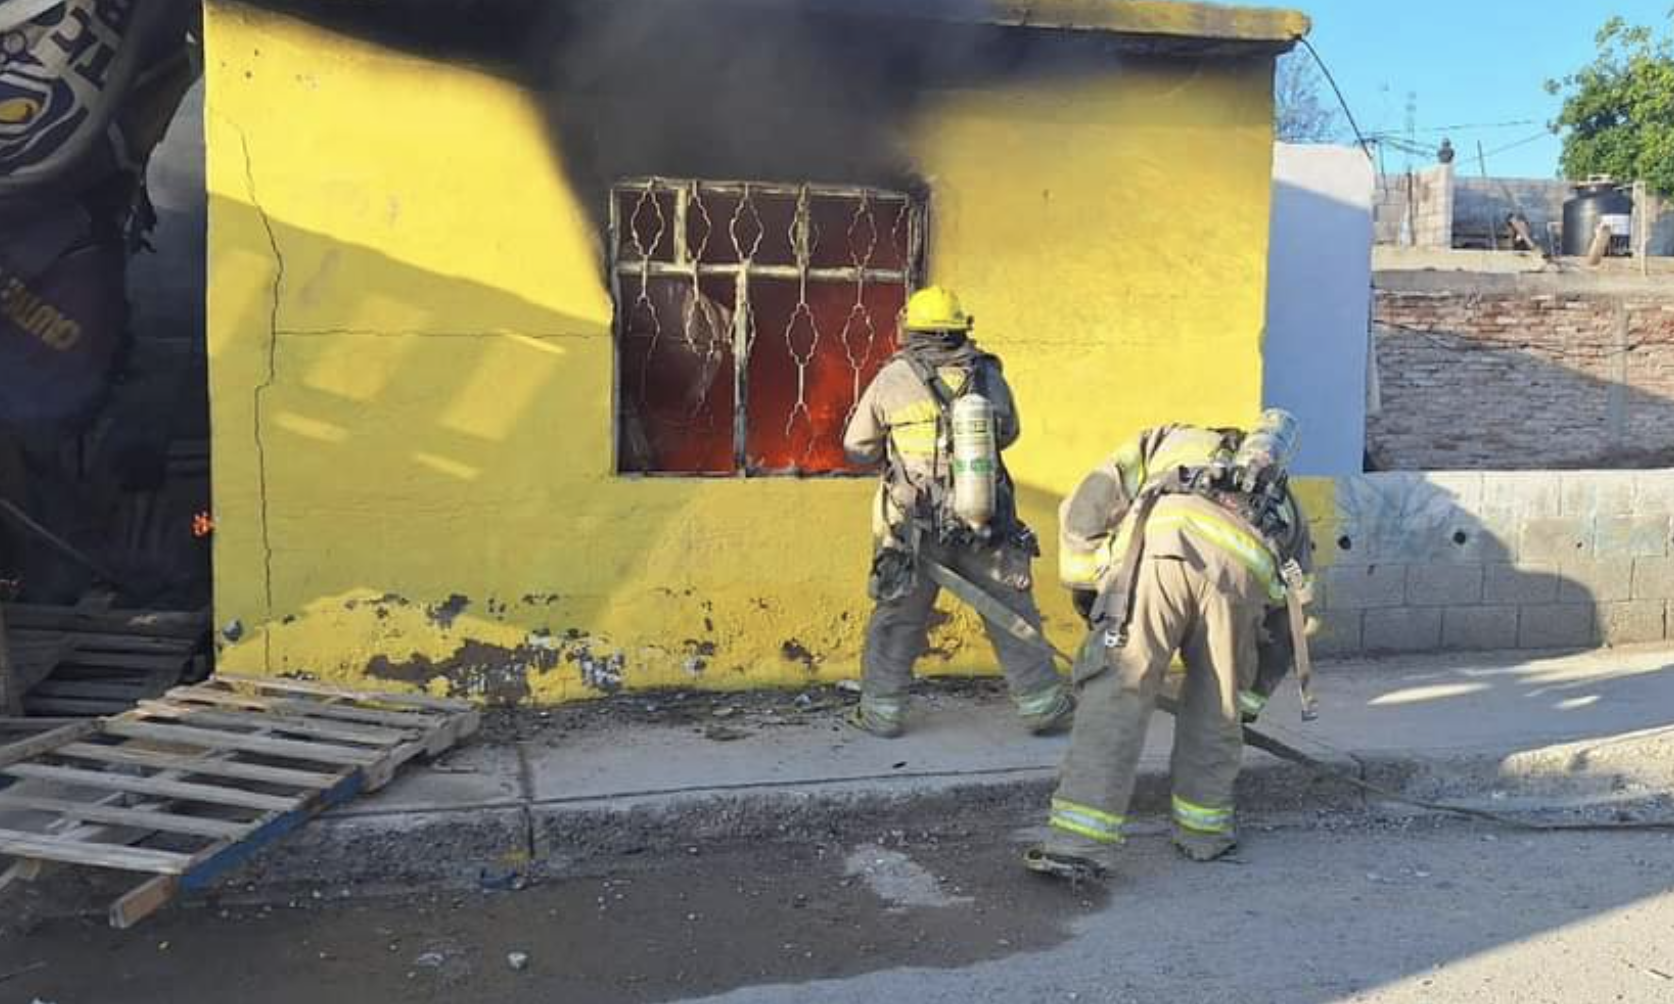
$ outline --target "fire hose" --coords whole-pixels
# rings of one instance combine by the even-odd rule
[[[1384,800],[1434,812],[1491,823],[1504,827],[1532,832],[1674,831],[1674,820],[1626,820],[1543,822],[1473,807],[1413,797],[1368,780],[1323,761],[1246,723],[1242,727],[1244,743],[1301,767],[1321,778],[1343,783]],[[1069,667],[1076,661],[1055,646],[1041,632],[1020,615],[952,569],[921,555],[921,567],[931,579],[966,603],[990,623],[1017,639]],[[1174,717],[1178,715],[1178,704],[1168,695],[1158,695],[1155,706]]]

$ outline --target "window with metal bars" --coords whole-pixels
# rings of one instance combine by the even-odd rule
[[[610,272],[615,306],[617,459],[618,472],[673,475],[824,475],[857,473],[842,454],[841,434],[863,389],[896,349],[896,316],[922,273],[924,202],[905,193],[865,187],[650,178],[615,185],[610,207]]]

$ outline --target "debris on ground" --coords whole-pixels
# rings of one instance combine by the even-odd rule
[[[616,730],[635,725],[687,726],[715,741],[739,739],[731,730],[758,731],[762,729],[824,727],[830,725],[835,715],[852,705],[861,687],[857,681],[845,680],[832,685],[796,689],[741,692],[679,690],[621,693],[596,700],[540,709],[532,714],[528,708],[499,708],[484,712],[484,743],[555,742],[575,733]],[[970,697],[1002,697],[1005,693],[1004,681],[998,678],[937,678],[915,681],[913,692],[932,708],[943,700]]]

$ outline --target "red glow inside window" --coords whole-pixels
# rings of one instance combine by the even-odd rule
[[[657,180],[617,186],[612,205],[612,256],[617,332],[618,470],[627,473],[706,475],[808,475],[856,473],[843,456],[840,438],[859,394],[896,349],[895,320],[917,275],[923,221],[921,205],[905,195],[872,189]]]

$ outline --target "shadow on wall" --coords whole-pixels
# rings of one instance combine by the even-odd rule
[[[1667,512],[1634,512],[1632,475],[1610,482],[1591,475],[1385,473],[1335,479],[1332,497],[1313,518],[1323,586],[1318,603],[1318,651],[1329,656],[1463,650],[1557,649],[1662,641],[1665,631],[1670,524]]]
[[[407,595],[389,583],[414,578],[410,549],[422,539],[476,538],[484,565],[506,567],[514,550],[519,580],[558,579],[588,558],[589,521],[563,520],[563,481],[607,476],[606,464],[549,478],[531,474],[532,466],[566,454],[567,423],[607,412],[610,332],[595,321],[566,316],[491,286],[412,267],[378,252],[266,217],[251,205],[218,198],[211,208],[223,237],[217,244],[215,308],[222,337],[266,341],[259,351],[212,346],[216,369],[260,363],[266,368],[217,375],[217,482],[222,510],[255,519],[259,527],[224,526],[217,544],[219,606],[248,619],[245,643],[263,646],[273,671],[305,669],[359,673],[423,684],[439,678],[453,691],[506,702],[528,696],[530,677],[564,670],[599,692],[615,688],[621,666],[591,655],[589,626],[612,601],[607,593],[541,591],[519,596]],[[362,304],[404,302],[406,329],[315,330],[291,326],[286,305],[323,282],[352,282]],[[456,638],[453,655],[414,655],[407,660],[367,652],[359,665],[300,667],[276,652],[275,634],[293,642],[350,625],[393,653],[438,632]],[[411,295],[415,289],[450,311],[492,319],[492,331],[439,330]],[[419,561],[419,576],[437,581],[481,579],[479,569],[430,569]],[[651,505],[635,514],[641,540],[658,534],[657,510]],[[530,532],[507,536],[496,527],[508,521]],[[530,410],[554,401],[566,402],[560,412]],[[250,245],[228,243],[231,232],[250,236]],[[276,257],[283,269],[263,276],[265,265]],[[306,534],[287,529],[300,520]]]
[[[859,631],[869,608],[865,587],[870,476],[855,482],[845,524],[820,539],[852,574],[818,586],[823,601],[798,608],[771,595],[785,581],[781,549],[748,549],[748,539],[795,525],[789,514],[774,520],[780,527],[742,527],[736,564],[762,594],[753,601],[696,594],[679,572],[649,577],[645,568],[698,532],[690,480],[617,478],[609,469],[611,332],[597,320],[566,315],[489,285],[435,273],[262,214],[252,204],[217,198],[217,329],[243,347],[215,346],[217,483],[223,533],[217,534],[218,610],[241,621],[234,650],[256,648],[258,664],[273,670],[392,680],[505,703],[614,693],[643,661],[684,664],[690,686],[745,679],[732,643],[742,636],[782,638],[787,671],[810,683],[849,674],[857,664]],[[355,289],[356,304],[406,303],[402,330],[301,327],[289,308],[325,284]],[[977,616],[945,597],[922,668],[928,674],[992,662]],[[1053,554],[1037,565],[1038,593],[1061,648],[1073,646],[1080,626],[1056,588]],[[660,610],[659,644],[627,646],[612,623],[646,603]],[[1019,506],[1045,540],[1055,535],[1057,496],[1020,485]],[[493,320],[479,333],[438,327],[411,294],[415,289],[449,313]],[[424,540],[445,541],[438,553],[478,555],[473,568],[415,560],[412,549]],[[785,479],[759,479],[740,489],[766,491],[795,486]],[[253,264],[274,257],[284,271],[264,276]]]

